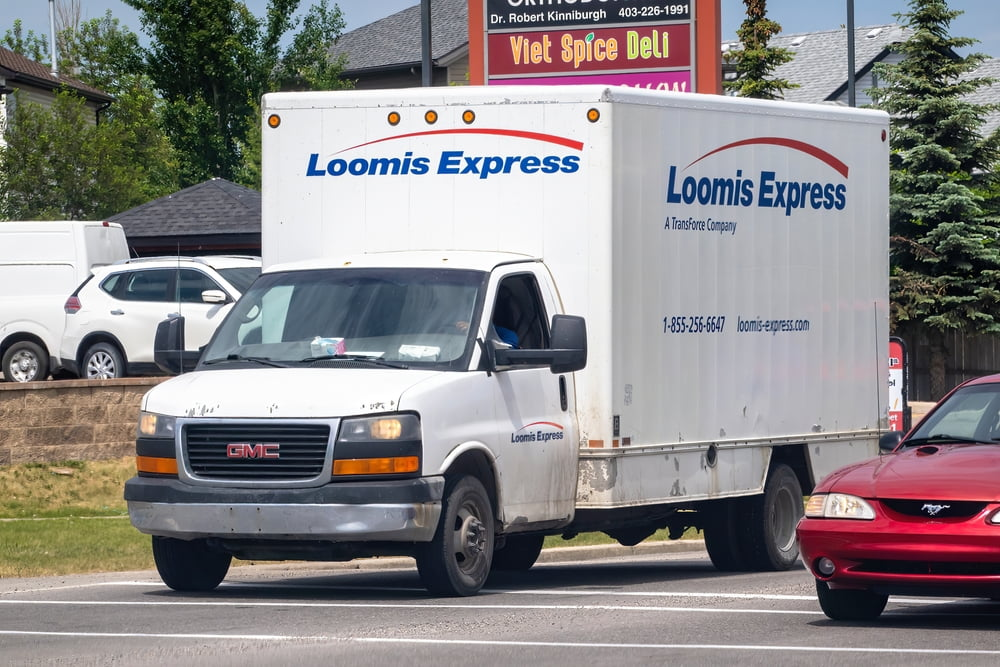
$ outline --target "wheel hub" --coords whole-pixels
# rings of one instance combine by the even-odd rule
[[[483,523],[476,516],[468,516],[463,521],[461,529],[461,535],[463,536],[462,547],[463,554],[468,558],[475,558],[479,556],[484,552],[487,538]]]

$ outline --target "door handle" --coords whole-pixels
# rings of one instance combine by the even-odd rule
[[[110,311],[111,316],[112,315],[125,315],[124,310],[120,309],[115,309]]]
[[[171,312],[173,313],[169,313],[165,316],[169,319],[170,318],[175,318],[180,317],[180,313],[178,312]]]

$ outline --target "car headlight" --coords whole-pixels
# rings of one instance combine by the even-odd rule
[[[166,438],[173,439],[175,436],[176,417],[164,415],[143,411],[141,411],[139,415],[138,428],[138,436],[143,437]]]
[[[837,493],[817,494],[810,497],[805,507],[805,516],[813,518],[828,518],[870,520],[875,520],[875,512],[871,505],[862,498],[852,495]]]

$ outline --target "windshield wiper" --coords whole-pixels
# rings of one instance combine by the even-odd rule
[[[390,362],[377,357],[365,355],[353,355],[348,354],[344,355],[328,355],[308,357],[300,360],[303,363],[313,363],[323,361],[357,361],[365,362],[384,367],[398,369],[409,369],[407,365],[398,363]]]
[[[202,365],[212,365],[229,362],[251,362],[266,366],[278,368],[289,368],[287,364],[271,360],[271,358],[254,356],[246,356],[235,354],[230,354],[223,358],[217,358],[204,361]]]
[[[914,438],[906,441],[905,447],[919,446],[927,444],[947,443],[970,444],[982,444],[983,441],[972,438],[963,437],[946,434],[935,434],[928,437],[920,438]]]

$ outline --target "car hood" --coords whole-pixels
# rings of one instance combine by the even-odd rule
[[[817,490],[845,493],[867,498],[924,499],[928,498],[990,502],[1000,499],[1000,443],[976,445],[928,445],[900,450],[863,463],[842,469],[830,476]]]
[[[401,409],[400,398],[408,389],[427,380],[441,375],[441,371],[383,369],[282,369],[276,368],[197,371],[175,377],[151,389],[143,400],[143,410],[180,417],[235,418],[326,418],[384,412]]]

